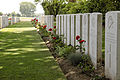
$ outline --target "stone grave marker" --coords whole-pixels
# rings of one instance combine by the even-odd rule
[[[90,28],[89,41],[90,45],[89,43],[89,56],[90,56],[94,66],[95,66],[96,69],[99,61],[99,64],[101,62],[102,54],[102,14],[100,13],[93,13],[91,14],[90,15]]]
[[[120,11],[111,11],[107,13],[106,12],[106,16],[105,19],[106,17],[105,24],[106,22],[105,29],[105,73],[106,77],[111,79],[112,80],[120,80]]]

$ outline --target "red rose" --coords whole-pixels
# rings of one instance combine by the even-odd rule
[[[51,37],[55,40],[57,38],[55,37]]]
[[[56,27],[57,26],[52,27],[55,29]]]
[[[43,26],[44,30],[47,26],[45,26],[47,25]]]
[[[38,19],[35,20],[38,22]]]
[[[76,37],[76,40],[79,40],[80,38],[80,36],[78,34]]]
[[[85,42],[85,40],[81,40],[81,41],[78,42],[81,43]]]
[[[37,22],[34,23],[37,24]]]
[[[11,20],[11,18],[7,19],[10,20]]]
[[[47,31],[52,31],[52,28],[51,28]]]

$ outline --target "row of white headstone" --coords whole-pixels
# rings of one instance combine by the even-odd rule
[[[102,45],[102,14],[100,13],[87,13],[83,14],[73,14],[61,15],[57,15],[56,19],[56,23],[57,29],[56,34],[63,35],[64,37],[63,42],[64,40],[64,43],[68,45],[71,44],[73,46],[79,45],[79,43],[76,39],[76,36],[79,35],[82,39],[86,41],[85,46],[85,54],[89,54],[89,56],[90,56],[93,63],[96,69],[97,67],[97,62],[101,60],[101,57],[102,53],[101,55]]]
[[[56,27],[57,29],[56,34],[60,35],[64,35],[64,36],[63,40],[65,44],[69,45],[70,44],[74,46],[79,44],[76,40],[75,38],[78,34],[84,40],[86,40],[85,46],[86,52],[85,50],[85,54],[88,54],[90,56],[94,66],[97,70],[98,62],[102,63],[101,62],[102,56],[102,14],[100,13],[85,13],[83,14],[75,14],[57,15],[56,18]],[[105,28],[105,73],[106,77],[107,77],[113,80],[120,80],[120,46],[120,11],[113,11],[106,13],[105,22],[106,23]]]
[[[0,28],[3,28],[8,26],[9,25],[9,21],[7,16],[0,16]],[[20,18],[18,17],[11,17],[11,25],[15,23],[20,22]]]
[[[54,16],[52,15],[41,15],[38,20],[40,20],[38,21],[42,24],[48,25],[47,26],[47,28],[46,26],[47,30],[52,27],[54,26]]]
[[[18,17],[11,17],[11,25],[16,23],[20,22],[20,18]]]

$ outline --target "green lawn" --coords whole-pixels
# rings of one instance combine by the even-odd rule
[[[42,40],[40,36],[37,33],[34,27],[33,28],[30,22],[21,22],[14,25],[10,26],[1,30],[0,31],[0,80],[66,80],[63,73],[62,72],[58,65],[54,59],[51,55],[48,49],[45,44]]]

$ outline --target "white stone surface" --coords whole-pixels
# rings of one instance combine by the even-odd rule
[[[113,11],[106,13],[106,17],[105,24],[106,22],[105,29],[105,73],[106,77],[110,78],[112,80],[120,80],[120,11]]]
[[[67,17],[67,45],[71,44],[71,15],[68,14]]]
[[[61,35],[61,15],[59,15],[59,35]]]
[[[76,37],[78,34],[81,38],[82,36],[82,15],[84,14],[76,14]],[[79,43],[76,39],[76,45],[79,45]]]
[[[75,37],[76,35],[76,31],[75,33],[76,29],[76,14],[71,14],[71,45],[74,46],[75,46],[76,41]]]
[[[82,39],[86,41],[85,45],[84,43],[85,50],[85,54],[89,54],[89,35],[90,21],[90,13],[86,13],[82,15],[84,16],[83,17],[82,22],[83,20],[82,25],[83,23],[82,30]]]
[[[20,22],[20,18],[19,17],[15,17],[15,23],[16,23]]]
[[[90,29],[89,42],[90,40],[89,44],[90,42],[89,47],[90,51],[89,49],[89,54],[93,63],[93,64],[95,67],[96,69],[97,67],[97,63],[101,61],[102,51],[101,53],[102,49],[102,14],[100,13],[92,13],[90,16]]]
[[[6,16],[0,16],[0,28],[4,28],[8,26],[8,17]]]
[[[59,15],[57,15],[56,18],[56,34],[59,34]]]
[[[63,40],[64,36],[64,15],[61,15],[61,33],[62,41],[64,41],[64,38]]]
[[[67,15],[64,15],[64,44],[67,44]]]

